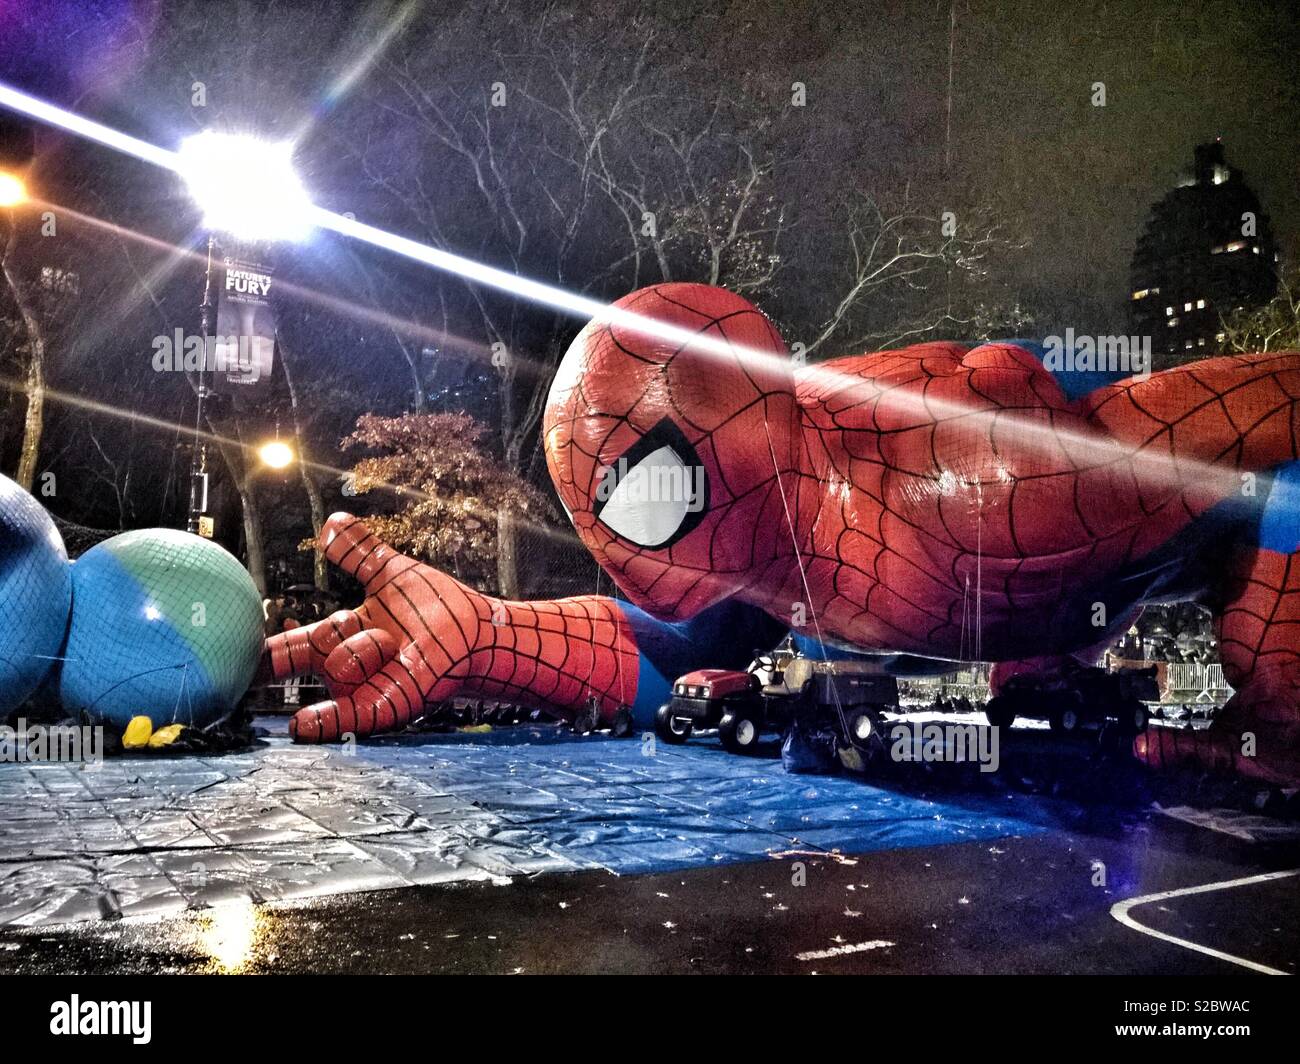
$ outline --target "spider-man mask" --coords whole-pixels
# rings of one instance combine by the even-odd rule
[[[630,294],[613,305],[647,322],[593,320],[576,338],[560,364],[549,396],[544,428],[545,452],[553,481],[583,543],[633,603],[663,618],[684,618],[760,584],[765,567],[791,556],[793,540],[785,508],[796,508],[794,462],[798,424],[790,366],[784,343],[766,317],[746,300],[725,290],[697,284],[665,284]]]

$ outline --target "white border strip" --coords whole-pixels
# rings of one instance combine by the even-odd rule
[[[1292,974],[1225,953],[1197,943],[1164,933],[1142,925],[1127,914],[1131,909],[1158,901],[1261,883],[1299,875],[1300,869],[1286,871],[1263,874],[1239,879],[1184,888],[1131,898],[1114,904],[1110,911],[1111,915],[1124,926],[1141,933],[1263,974],[1274,975],[1287,975]]]

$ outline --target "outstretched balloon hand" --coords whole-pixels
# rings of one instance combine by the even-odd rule
[[[265,666],[276,680],[312,673],[322,678],[332,698],[301,709],[290,721],[290,733],[297,742],[329,742],[398,730],[417,719],[427,707],[457,695],[497,697],[555,709],[570,717],[594,700],[604,721],[635,699],[638,676],[638,655],[634,633],[615,601],[601,596],[583,596],[552,601],[516,602],[484,595],[430,566],[403,555],[373,535],[362,521],[347,513],[335,513],[322,528],[320,543],[327,559],[364,584],[365,600],[357,610],[340,610],[321,622],[268,638]]]

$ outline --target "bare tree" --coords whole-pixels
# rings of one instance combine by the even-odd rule
[[[1224,335],[1222,346],[1224,351],[1245,353],[1287,350],[1300,350],[1300,268],[1293,267],[1279,277],[1278,291],[1270,301],[1261,306],[1233,312],[1222,320]]]
[[[580,23],[556,7],[522,21],[491,4],[436,23],[414,18],[378,66],[351,150],[362,182],[393,221],[416,230],[424,241],[581,294],[604,299],[655,281],[688,280],[724,286],[763,301],[813,356],[832,346],[898,341],[951,327],[975,333],[1017,313],[975,283],[1005,241],[988,210],[963,210],[954,228],[937,208],[923,209],[907,189],[874,197],[852,189],[854,178],[828,172],[802,158],[800,135],[769,103],[735,93],[702,98],[692,90],[707,73],[649,25],[595,16]],[[445,318],[477,322],[497,373],[499,450],[508,468],[529,478],[540,475],[537,434],[553,369],[575,328],[571,317],[460,281],[438,286],[439,306]],[[511,514],[499,515],[499,585],[507,595],[517,590]],[[786,279],[797,292],[782,313],[781,288]]]
[[[134,468],[134,444],[136,435],[134,425],[129,429],[130,446],[125,456],[113,457],[101,441],[93,421],[87,421],[86,432],[96,453],[103,465],[94,469],[92,475],[109,489],[115,499],[118,515],[117,529],[127,529],[134,512],[131,491]]]
[[[942,212],[926,210],[915,204],[908,189],[891,204],[889,198],[860,191],[844,201],[841,248],[831,248],[830,261],[838,265],[838,285],[826,285],[838,295],[830,312],[818,325],[805,349],[809,357],[821,353],[833,338],[841,349],[884,348],[949,331],[963,332],[975,339],[1004,323],[1012,327],[1023,323],[1023,315],[1013,306],[997,306],[986,287],[988,259],[1014,246],[987,208]]]
[[[304,413],[301,408],[298,389],[295,384],[291,357],[284,343],[280,340],[281,365],[290,399],[290,411],[300,476],[308,499],[313,533],[313,580],[318,590],[325,591],[329,590],[329,567],[319,544],[319,534],[326,520],[325,506],[313,463],[304,423]]]
[[[33,294],[20,274],[16,254],[19,228],[10,211],[9,231],[0,260],[0,269],[9,295],[19,314],[25,336],[26,362],[23,384],[26,406],[20,450],[15,479],[26,491],[32,488],[38,465],[45,417],[46,383],[46,331]]]

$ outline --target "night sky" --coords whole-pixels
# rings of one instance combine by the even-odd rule
[[[824,151],[813,165],[870,169],[884,162],[904,173],[933,174],[943,150],[950,18],[956,12],[952,136],[952,176],[1023,211],[1029,243],[1019,284],[1087,314],[1122,311],[1130,256],[1150,204],[1176,184],[1197,143],[1222,136],[1229,163],[1245,172],[1274,221],[1285,259],[1294,261],[1300,220],[1300,24],[1291,2],[988,2],[947,3],[734,3],[714,23],[715,40],[739,39],[738,47],[712,46],[730,77],[743,76],[741,67],[767,70],[776,81],[803,79],[811,86],[808,120],[824,128]],[[1106,107],[1091,105],[1092,84],[1106,83]]]
[[[1040,305],[1059,306],[1071,318],[1120,320],[1129,259],[1148,206],[1175,183],[1197,142],[1222,136],[1230,163],[1243,171],[1271,214],[1286,258],[1293,258],[1300,221],[1298,163],[1300,21],[1291,2],[1277,2],[1011,3],[974,0],[836,4],[740,0],[705,14],[682,14],[679,5],[601,4],[600,8],[639,17],[699,60],[700,95],[727,94],[741,85],[783,107],[792,81],[807,84],[809,148],[799,166],[861,175],[865,182],[882,173],[930,187],[945,180],[1007,204],[1019,216],[1029,247],[1005,280]],[[159,5],[121,0],[66,4],[0,0],[0,73],[11,84],[122,122],[165,143],[187,84],[214,62],[242,64],[243,109],[263,127],[312,118],[318,143],[328,143],[335,79],[366,50],[394,6],[350,6],[346,15],[325,15],[320,5]],[[305,19],[329,31],[302,35],[299,55],[284,56],[282,39],[267,26]],[[464,5],[424,4],[414,17],[436,19]],[[949,45],[953,54],[951,144],[946,143]],[[1092,85],[1106,85],[1106,107],[1092,106]],[[801,196],[803,187],[793,182],[777,194]],[[179,21],[188,27],[178,39],[169,28]],[[945,178],[945,147],[952,163]]]

